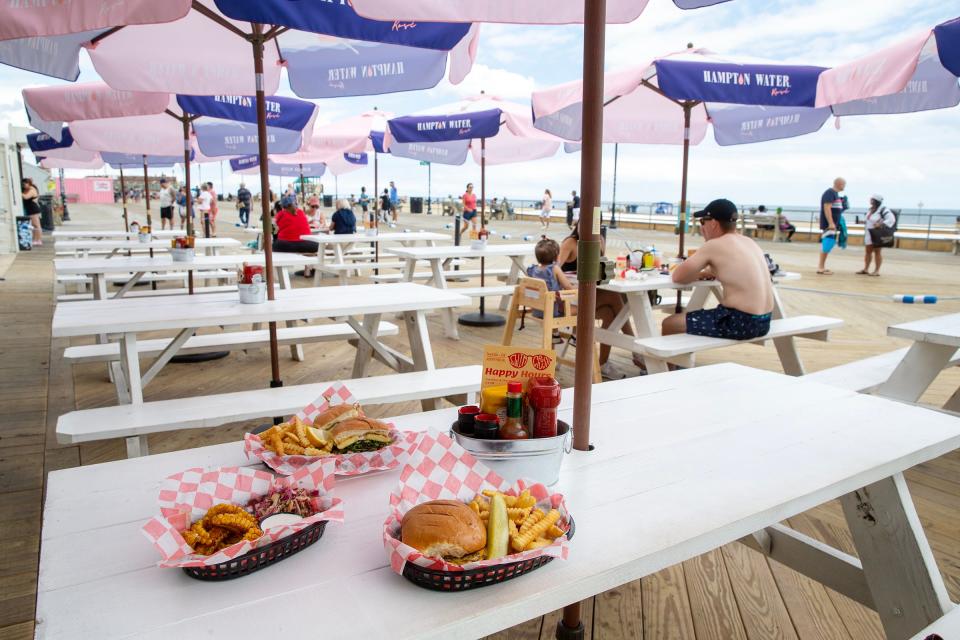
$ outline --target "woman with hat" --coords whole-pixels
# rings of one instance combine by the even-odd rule
[[[880,276],[879,272],[882,262],[882,247],[873,242],[871,230],[886,227],[893,228],[896,224],[896,216],[883,205],[883,197],[877,193],[870,197],[870,206],[865,219],[864,242],[865,249],[864,268],[856,273],[861,275]],[[869,271],[872,259],[875,263],[874,270]]]

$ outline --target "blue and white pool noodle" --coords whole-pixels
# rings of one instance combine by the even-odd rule
[[[934,295],[919,294],[915,295],[901,294],[897,294],[893,295],[893,301],[907,304],[936,304],[938,301],[938,297]]]

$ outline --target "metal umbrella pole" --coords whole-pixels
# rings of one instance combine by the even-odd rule
[[[126,232],[130,232],[127,205],[127,195],[123,171],[123,165],[121,164],[119,169],[120,173],[120,180],[121,198],[123,213],[123,218]]]
[[[59,168],[59,173],[60,191],[62,207],[62,221],[70,221],[65,188],[65,177],[63,168]]]
[[[303,170],[303,166],[301,162],[299,165],[299,170],[301,205],[306,206],[305,186]]]
[[[256,85],[256,99],[260,180],[262,194],[269,194],[268,154],[263,60],[264,43],[267,38],[263,33],[263,25],[254,23],[250,40],[253,50]],[[265,239],[272,237],[269,199],[261,197],[261,205],[264,244],[265,272],[267,287],[267,296],[270,301],[275,300],[272,243]],[[280,376],[277,331],[276,321],[270,321],[269,326],[271,365],[271,387],[281,387],[283,383]]]
[[[682,103],[684,118],[684,132],[682,166],[682,176],[680,205],[678,229],[679,236],[678,257],[683,258],[685,247],[685,236],[687,216],[687,199],[689,154],[690,138],[691,112],[695,103],[688,101]],[[679,314],[682,310],[681,293],[678,288],[675,312]]]
[[[486,314],[485,309],[485,298],[481,295],[479,312],[464,314],[459,317],[458,322],[466,326],[485,327],[494,327],[504,325],[506,321],[504,317],[498,314]],[[486,203],[485,192],[485,138],[481,138],[481,230],[486,231],[485,207]],[[481,257],[481,287],[485,286],[485,257]]]
[[[606,0],[584,0],[583,119],[581,165],[581,198],[580,237],[578,241],[578,311],[573,422],[573,448],[583,451],[590,450],[590,420],[593,378],[596,283],[599,278],[599,263],[601,248],[599,233],[599,221],[594,218],[599,212],[602,160]],[[579,602],[564,607],[562,620],[557,623],[556,637],[566,640],[583,639],[584,633]]]
[[[143,160],[144,184],[144,192],[147,224],[152,228],[152,219],[150,207],[150,194],[148,176],[147,156],[145,154],[142,156]]]
[[[610,227],[613,229],[617,228],[616,217],[616,195],[617,179],[618,157],[618,143],[615,143],[614,158],[613,183],[612,195],[611,214]]]

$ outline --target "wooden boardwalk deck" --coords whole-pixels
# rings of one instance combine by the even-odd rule
[[[57,445],[53,432],[57,416],[72,409],[109,405],[116,400],[102,363],[70,367],[60,357],[67,342],[49,337],[54,295],[51,244],[18,256],[0,283],[0,457],[0,531],[6,543],[0,558],[0,640],[32,638],[44,477],[49,470],[118,459],[126,455],[122,440],[67,447]],[[876,613],[744,547],[732,544],[584,602],[584,621],[593,640],[639,639],[654,640],[878,639],[883,637]],[[884,337],[886,324],[960,310],[960,304],[951,301],[932,307],[910,307],[880,300],[788,291],[783,294],[790,313],[818,313],[843,317],[847,324],[827,343],[802,341],[799,351],[811,371],[897,348],[902,342]],[[796,287],[855,293],[936,293],[942,296],[960,296],[960,259],[943,254],[891,251],[881,279],[851,275],[859,265],[859,249],[830,259],[838,275],[818,279],[811,271],[816,259],[809,246],[769,245],[782,266],[805,274]],[[922,521],[953,599],[960,600],[960,453],[956,452],[909,471],[907,478]],[[269,357],[265,350],[232,353],[226,361],[168,366],[146,391],[150,400],[264,387],[268,379]],[[353,349],[344,343],[305,345],[306,361],[293,363],[281,350],[281,371],[287,385],[349,376]],[[476,362],[483,344],[500,341],[500,329],[462,329],[460,342],[445,339],[438,318],[431,318],[431,335],[438,362],[449,366]],[[830,503],[789,520],[792,527],[851,553],[853,549],[839,505]],[[197,430],[167,433],[150,438],[150,450],[155,453],[239,439],[248,424],[238,424],[207,431]],[[779,371],[774,349],[746,345],[703,355],[701,364],[728,360]],[[552,613],[491,637],[501,640],[551,639],[558,615]],[[923,401],[940,405],[960,383],[960,371],[943,373]],[[409,215],[409,227],[437,230],[448,220]],[[416,402],[377,407],[373,413],[382,416],[418,411]],[[630,231],[627,240],[654,239],[661,248],[673,245],[671,236]],[[115,211],[90,208],[88,217],[102,226],[116,223]],[[519,236],[536,230],[530,223],[500,223],[496,227]],[[519,334],[519,343],[534,342],[538,325]],[[629,359],[617,353],[615,362],[627,370]],[[570,372],[562,371],[561,383],[572,384]],[[85,208],[77,206],[74,219],[84,219]],[[370,374],[388,373],[375,362]],[[240,236],[224,226],[226,234]]]

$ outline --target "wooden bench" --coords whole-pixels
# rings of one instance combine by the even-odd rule
[[[186,283],[188,276],[187,272],[162,272],[158,273],[146,273],[138,279],[137,283],[170,282]],[[87,286],[91,285],[94,279],[89,276],[77,274],[65,274],[56,277],[56,282],[65,286],[75,285],[78,293],[84,293]],[[194,280],[227,279],[236,279],[236,272],[223,269],[211,271],[194,271]],[[124,285],[134,274],[130,274],[108,274],[105,279],[109,284]]]
[[[734,340],[684,334],[638,338],[634,340],[634,349],[638,354],[686,367],[694,366],[694,355],[699,352],[732,346],[743,343],[763,343],[769,340],[790,339],[797,337],[826,341],[830,330],[841,327],[843,323],[842,319],[808,315],[772,320],[768,334],[762,337],[750,340]],[[787,362],[781,349],[781,344],[777,344],[786,373],[793,375],[804,375],[798,362]]]
[[[134,291],[127,292],[123,297],[126,298],[135,298],[180,295],[185,295],[190,293],[188,287],[180,288]],[[221,286],[194,287],[194,294],[217,293],[233,292],[237,291],[236,285],[223,285]],[[61,294],[57,296],[57,301],[61,302],[93,300],[93,293],[76,293],[74,294]]]
[[[805,379],[863,393],[870,393],[889,379],[891,375],[907,353],[910,348],[904,348],[848,363],[805,375]],[[960,350],[944,367],[960,366]]]
[[[451,287],[450,291],[470,297],[478,298],[479,297],[493,297],[512,296],[515,290],[515,286],[501,285],[489,286],[465,287]]]
[[[184,429],[209,428],[240,421],[292,415],[321,395],[332,383],[317,383],[151,402],[136,405],[128,404],[69,412],[59,417],[56,430],[58,442],[65,444],[74,444],[122,437],[127,438],[128,457],[147,454],[146,439],[147,434]],[[482,367],[478,365],[465,366],[355,379],[342,381],[362,404],[383,404],[415,400],[428,401],[450,396],[455,403],[469,403],[480,387]]]
[[[177,355],[215,351],[245,350],[269,345],[269,332],[266,328],[261,330],[239,331],[195,335],[188,339],[178,351]],[[346,323],[277,327],[278,345],[291,345],[347,339],[355,337],[355,331]],[[114,341],[108,343],[73,346],[64,349],[63,359],[76,363],[111,361],[120,361],[120,345]],[[172,337],[155,339],[139,340],[137,344],[139,355],[144,356],[160,355],[172,341]],[[393,323],[382,321],[379,326],[378,336],[399,336],[399,327]]]
[[[446,279],[454,279],[476,277],[481,276],[481,270],[477,269],[469,270],[447,270],[442,272]],[[370,277],[370,279],[376,282],[402,282],[405,278],[404,274],[381,274]],[[509,269],[485,269],[484,273],[486,277],[499,277],[506,278],[509,273]],[[422,272],[414,272],[413,280],[429,280],[433,278],[432,272],[424,271]]]

